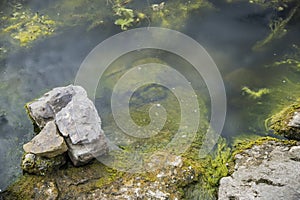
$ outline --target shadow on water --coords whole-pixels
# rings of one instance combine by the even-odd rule
[[[262,123],[272,111],[275,103],[281,105],[293,101],[299,92],[290,97],[276,87],[287,90],[284,85],[289,81],[295,83],[299,82],[299,72],[286,67],[268,68],[263,66],[269,65],[283,56],[291,49],[291,44],[300,44],[299,21],[291,21],[287,35],[261,51],[253,51],[252,48],[256,42],[263,39],[269,33],[268,22],[279,14],[272,9],[263,9],[258,5],[240,2],[229,4],[222,1],[212,1],[216,9],[207,11],[202,10],[201,16],[197,13],[193,13],[187,22],[183,32],[192,37],[205,47],[216,63],[224,79],[228,101],[228,111],[223,135],[229,138],[236,135],[247,133],[266,134]],[[119,31],[115,26],[105,30],[100,28],[87,32],[83,26],[71,28],[56,36],[51,37],[37,43],[31,48],[23,48],[10,55],[1,62],[0,71],[1,88],[0,108],[0,189],[4,189],[20,172],[19,164],[22,153],[21,145],[33,136],[31,122],[27,119],[23,104],[39,96],[51,88],[72,83],[82,61],[92,48],[105,39]],[[269,88],[275,92],[256,100],[248,97],[241,89],[245,86],[255,89],[264,88]],[[33,9],[37,10],[46,5],[34,0]],[[99,99],[99,106],[109,106],[109,98],[107,99]],[[169,60],[172,66],[172,58]],[[191,77],[191,83],[195,77]],[[202,87],[196,88],[201,91]],[[209,106],[209,99],[206,104]],[[166,58],[166,54],[161,54]]]

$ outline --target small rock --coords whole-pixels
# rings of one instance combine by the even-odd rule
[[[54,170],[58,168],[66,163],[66,160],[64,155],[60,155],[52,158],[48,158],[39,156],[29,153],[28,153],[23,156],[23,157],[21,166],[24,171],[33,174],[40,175],[44,175],[48,172],[52,172]]]
[[[294,115],[290,121],[289,120],[288,126],[299,128],[300,126],[300,113],[299,112],[295,112]]]
[[[59,135],[56,125],[53,121],[49,121],[45,126],[38,135],[34,137],[31,141],[23,145],[23,148],[26,153],[31,153],[49,158],[53,158],[54,157],[62,154],[68,150],[68,149],[63,137]]]

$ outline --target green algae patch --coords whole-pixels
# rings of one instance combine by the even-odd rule
[[[47,16],[38,14],[39,13],[30,13],[32,12],[25,10],[27,11],[21,12],[15,12],[12,17],[2,17],[2,21],[3,20],[5,24],[8,24],[3,30],[4,33],[8,33],[11,37],[12,38],[18,41],[19,41],[20,46],[26,46],[38,39],[47,36],[52,35],[55,30],[56,26],[56,21],[52,20]]]
[[[298,145],[299,142],[298,142],[294,140],[285,140],[272,137],[269,136],[263,137],[255,135],[249,136],[249,135],[242,137],[241,135],[240,137],[235,139],[232,145],[234,150],[233,149],[232,156],[233,158],[238,154],[243,152],[244,150],[252,148],[254,145],[258,145],[258,146],[270,141],[280,142],[280,143],[293,146]]]
[[[245,94],[249,95],[250,98],[254,99],[258,99],[265,95],[270,93],[270,90],[266,88],[262,88],[257,90],[257,91],[252,90],[249,88],[245,86],[245,87],[242,88],[242,90]]]

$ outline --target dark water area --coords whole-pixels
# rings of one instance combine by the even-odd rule
[[[255,4],[250,4],[246,1],[235,3],[228,3],[224,1],[210,1],[214,5],[214,9],[202,9],[198,12],[193,11],[185,22],[180,32],[184,33],[197,41],[206,49],[217,65],[223,78],[226,89],[227,101],[227,116],[222,135],[230,140],[236,136],[247,134],[267,135],[264,125],[264,121],[274,110],[295,100],[300,94],[299,86],[300,72],[296,69],[286,66],[279,66],[271,67],[272,63],[284,59],[288,55],[293,55],[298,51],[296,47],[300,46],[300,31],[299,10],[286,26],[287,32],[284,36],[271,42],[258,50],[253,50],[253,46],[259,41],[263,40],[270,33],[269,24],[271,20],[279,16],[286,17],[289,12],[285,11],[280,12],[271,7],[267,9]],[[40,40],[28,48],[22,47],[14,51],[9,52],[0,62],[0,183],[0,191],[5,189],[22,172],[19,166],[22,154],[22,145],[33,137],[33,127],[25,112],[24,104],[38,97],[54,87],[63,86],[73,83],[78,69],[83,60],[96,45],[122,30],[112,23],[103,27],[94,28],[90,31],[86,31],[87,26],[83,24],[63,29],[59,34]],[[255,90],[262,88],[269,88],[271,93],[256,99],[251,99],[248,94],[241,90],[245,86]],[[163,60],[172,65],[177,63],[177,67],[184,65],[184,61],[180,62],[174,61],[172,55],[152,53],[144,53],[148,56]],[[41,9],[46,10],[52,1],[26,1],[27,5],[35,12]],[[109,104],[109,98],[101,96],[96,101],[97,108],[102,111],[104,116],[110,109],[106,108]],[[197,90],[202,92],[209,111],[210,103],[205,84],[201,85]],[[151,4],[160,2],[137,2],[137,8],[147,8]],[[110,126],[110,122],[105,121],[105,117],[101,116],[103,121],[104,130]],[[1,4],[1,13],[5,12],[6,7]],[[200,75],[196,78],[191,75],[191,79],[201,79]],[[154,24],[144,22],[145,26]],[[135,56],[134,53],[127,56]]]

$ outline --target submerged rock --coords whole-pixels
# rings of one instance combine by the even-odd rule
[[[108,149],[107,141],[101,126],[101,120],[95,107],[92,101],[88,99],[86,91],[82,87],[70,85],[68,86],[55,88],[45,94],[40,98],[26,105],[29,115],[38,126],[42,129],[40,133],[24,146],[25,152],[30,153],[49,158],[55,157],[62,154],[67,151],[74,165],[78,166],[87,163],[94,158],[107,153]]]
[[[31,153],[49,158],[53,158],[54,157],[62,154],[68,150],[68,149],[63,137],[59,135],[56,125],[54,121],[49,121],[45,126],[38,135],[37,135],[29,142],[23,145],[23,148],[26,153]]]
[[[284,199],[289,200],[300,199],[299,189],[300,187],[300,171],[294,169],[300,169],[300,146],[293,146],[279,142],[270,141],[260,145],[255,145],[251,148],[235,156],[236,160],[235,168],[232,176],[221,178],[218,196],[220,200],[230,200],[232,199],[236,200],[267,199]]]

